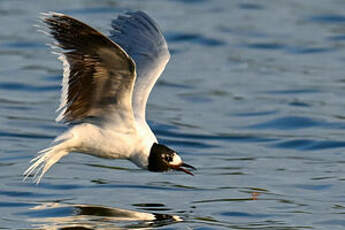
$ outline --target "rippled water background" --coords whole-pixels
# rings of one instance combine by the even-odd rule
[[[345,66],[345,6],[343,0],[238,1],[222,0],[114,1],[110,0],[86,1],[34,1],[0,0],[0,229],[93,228],[230,229],[345,229],[345,223]],[[104,32],[108,31],[111,19],[122,11],[143,9],[158,21],[167,38],[172,55],[169,65],[154,89],[148,105],[149,120],[160,141],[167,144],[181,153],[185,160],[198,168],[195,177],[177,173],[152,173],[138,169],[128,161],[110,161],[72,153],[51,169],[39,186],[22,182],[22,173],[38,150],[46,147],[55,136],[64,130],[66,126],[54,123],[59,96],[61,73],[61,65],[45,44],[50,40],[31,26],[38,23],[39,12],[56,11],[72,15]]]

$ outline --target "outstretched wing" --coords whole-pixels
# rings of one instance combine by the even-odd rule
[[[133,94],[133,109],[136,120],[145,123],[145,110],[147,101],[152,88],[164,69],[170,57],[167,44],[157,24],[145,13],[141,11],[136,11],[138,12],[126,13],[126,15],[122,15],[112,21],[112,28],[110,38],[119,45],[134,59],[137,69],[137,77]]]
[[[62,49],[59,58],[63,63],[64,72],[63,76],[61,101],[59,109],[61,112],[56,121],[62,120],[69,122],[78,122],[87,118],[114,119],[118,116],[122,119],[134,119],[132,107],[132,93],[136,76],[135,63],[121,47],[91,27],[69,16],[57,13],[44,14],[43,22],[49,27],[49,32],[57,42],[56,46]]]

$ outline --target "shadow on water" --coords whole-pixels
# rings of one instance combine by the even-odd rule
[[[112,207],[107,207],[95,205],[75,204],[66,204],[55,202],[43,203],[36,206],[32,207],[27,211],[17,214],[26,217],[29,222],[35,223],[33,229],[92,229],[97,228],[126,229],[133,228],[138,229],[164,226],[183,221],[181,217],[173,215],[136,211],[123,209]],[[153,206],[157,206],[157,204],[141,204],[140,206],[150,207]],[[164,206],[161,203],[160,206]]]

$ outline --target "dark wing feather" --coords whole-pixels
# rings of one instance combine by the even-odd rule
[[[91,27],[71,17],[62,14],[54,13],[49,13],[43,20],[47,25],[50,30],[50,34],[55,38],[58,47],[62,48],[62,52],[60,58],[63,62],[64,66],[63,89],[60,108],[62,110],[57,120],[63,119],[67,122],[76,122],[81,121],[86,118],[94,117],[111,119],[115,116],[134,118],[131,102],[132,94],[136,75],[134,62],[121,47]]]

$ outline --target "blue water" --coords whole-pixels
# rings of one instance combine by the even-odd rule
[[[104,229],[239,229],[345,229],[345,224],[345,51],[345,14],[343,1],[336,0],[244,1],[219,0],[115,1],[110,0],[38,1],[1,0],[0,8],[0,229],[61,229],[65,228]],[[46,45],[50,41],[32,25],[39,24],[39,12],[56,11],[72,15],[106,33],[109,28],[110,20],[124,10],[145,10],[158,21],[167,39],[172,56],[164,74],[152,92],[148,107],[148,118],[153,129],[161,142],[177,150],[187,162],[198,168],[194,177],[178,173],[152,173],[137,168],[128,161],[111,161],[73,153],[64,158],[50,170],[39,185],[22,182],[22,175],[33,156],[66,128],[63,124],[54,123],[55,111],[58,105],[62,70],[61,65]]]

